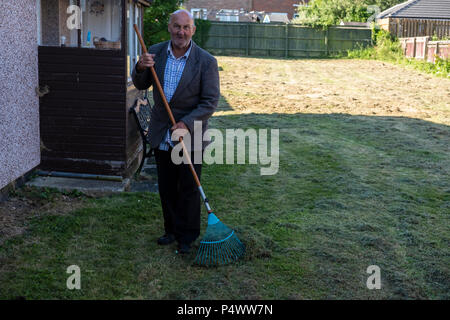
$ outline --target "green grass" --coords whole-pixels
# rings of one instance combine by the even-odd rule
[[[450,127],[410,118],[356,116],[337,114],[244,114],[212,117],[211,127],[223,129],[242,127],[280,128],[280,170],[275,176],[260,176],[257,165],[205,165],[202,176],[205,191],[215,212],[224,223],[236,229],[241,240],[247,244],[247,256],[237,264],[209,269],[193,266],[194,253],[185,257],[175,256],[175,246],[159,247],[155,240],[163,231],[159,195],[147,193],[125,193],[108,197],[86,199],[86,206],[66,214],[44,213],[29,220],[25,234],[6,241],[0,248],[0,299],[7,299],[22,295],[28,299],[354,299],[450,299],[449,273],[450,151]],[[373,263],[381,268],[382,290],[368,290],[366,268]],[[81,290],[68,290],[66,267],[75,264],[81,267]],[[40,197],[51,198],[52,190],[46,190]]]

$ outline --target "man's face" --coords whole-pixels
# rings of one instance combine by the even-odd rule
[[[189,44],[191,39],[195,32],[196,28],[193,24],[193,22],[187,14],[183,12],[180,12],[174,15],[173,15],[169,24],[168,28],[169,34],[170,32],[172,44],[175,48],[180,49],[186,48]]]

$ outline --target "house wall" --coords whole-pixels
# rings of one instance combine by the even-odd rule
[[[219,10],[224,9],[231,9],[238,10],[242,9],[247,12],[252,10],[252,0],[185,0],[184,3],[186,10],[191,11],[192,8],[204,8],[208,9],[207,14],[208,12],[208,20],[214,21],[219,19],[216,19],[216,14]]]
[[[38,85],[38,70],[36,1],[24,0],[0,1],[0,123],[0,189],[37,166],[40,162],[39,104],[35,89]]]
[[[298,9],[292,5],[297,4],[302,0],[229,0],[187,0],[183,2],[188,12],[193,8],[204,8],[208,9],[208,19],[215,21],[216,20],[216,12],[222,9],[233,9],[238,10],[242,9],[247,12],[252,11],[260,11],[271,12],[288,13],[288,18],[292,19],[295,12]],[[308,0],[303,0],[304,4],[308,2]]]
[[[272,0],[253,0],[253,5],[252,10],[256,11],[275,12],[284,13],[288,13],[288,18],[291,19],[293,18],[293,15],[298,8],[292,5],[297,4],[301,1],[299,0],[280,0],[276,1]]]

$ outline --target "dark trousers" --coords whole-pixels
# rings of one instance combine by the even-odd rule
[[[155,150],[155,156],[157,168],[158,181],[158,185],[164,219],[165,234],[173,234],[179,243],[191,243],[200,235],[200,220],[201,204],[199,191],[188,165],[183,163],[178,165],[174,164],[171,159],[171,153],[172,149],[170,147],[169,151]],[[195,164],[194,168],[199,178],[201,174],[201,164]]]

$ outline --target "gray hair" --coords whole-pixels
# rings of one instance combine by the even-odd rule
[[[184,9],[180,9],[175,11],[171,14],[170,13],[169,22],[170,25],[173,16],[179,13],[183,12],[187,14],[192,21],[194,26],[195,26],[195,23],[193,15],[188,11]]]

